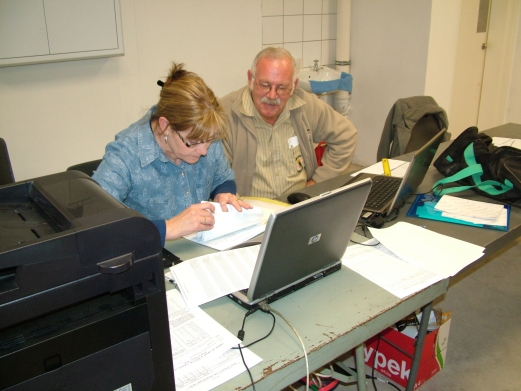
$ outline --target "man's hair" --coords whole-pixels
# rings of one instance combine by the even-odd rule
[[[251,67],[251,71],[254,78],[256,75],[256,66],[260,59],[264,57],[268,59],[280,59],[278,60],[286,59],[290,59],[292,64],[293,70],[293,83],[295,80],[297,75],[296,72],[296,62],[294,58],[289,51],[283,48],[279,47],[267,47],[258,53],[254,60]]]
[[[188,138],[195,140],[204,140],[221,138],[225,136],[227,128],[226,115],[223,110],[213,92],[197,74],[184,70],[184,64],[178,64],[174,63],[167,79],[162,85],[156,112],[152,114],[152,121],[164,116],[169,121],[174,129],[179,131],[191,129]]]

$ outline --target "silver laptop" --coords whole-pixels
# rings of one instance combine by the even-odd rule
[[[344,254],[357,223],[371,186],[371,180],[367,179],[312,198],[271,214],[261,244],[249,289],[230,294],[229,297],[248,310],[264,300],[270,303],[328,275],[341,268],[341,258]]]
[[[417,188],[422,182],[441,142],[446,129],[443,129],[421,148],[413,153],[413,157],[403,178],[388,176],[363,173],[359,174],[345,184],[355,183],[360,180],[371,178],[373,181],[373,185],[363,210],[367,212],[377,213],[383,215],[388,215],[394,210],[401,207],[405,201]]]

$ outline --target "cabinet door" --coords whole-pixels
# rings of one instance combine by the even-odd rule
[[[0,0],[0,66],[8,66],[28,64],[123,55],[123,49],[119,0]]]
[[[0,58],[12,59],[29,56],[49,55],[49,49],[46,31],[46,25],[43,4],[43,0],[0,0]]]
[[[116,21],[114,0],[44,0],[49,44],[51,54],[73,53],[115,49],[119,47]]]

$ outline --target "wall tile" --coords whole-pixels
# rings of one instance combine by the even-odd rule
[[[336,23],[336,14],[329,14],[327,15],[322,15],[322,39],[335,39],[336,37],[336,28],[337,30]]]
[[[303,41],[322,40],[322,15],[304,15]]]
[[[262,16],[278,16],[283,15],[283,2],[279,0],[262,0]]]
[[[263,44],[267,44],[278,43],[284,42],[283,27],[283,16],[277,16],[275,17],[263,17],[262,25],[263,32],[262,37],[263,35]]]
[[[322,11],[323,14],[336,14],[337,7],[337,3],[336,0],[323,0],[323,4]]]
[[[303,13],[303,0],[284,0],[283,5],[284,3],[284,15],[302,15]]]
[[[284,47],[284,44],[282,43],[274,43],[272,44],[264,44],[262,45],[262,49],[264,49],[268,47]]]
[[[302,61],[302,52],[303,54],[302,42],[298,42],[294,43],[285,43],[283,47],[289,51],[295,59],[297,63],[297,67],[298,69],[301,65]]]
[[[333,68],[335,68],[336,53],[336,40],[323,40],[322,43],[322,53],[320,65],[327,65]]]
[[[310,42],[303,42],[303,59],[302,66],[305,67],[313,66],[313,61],[318,59],[319,61],[321,58],[321,41],[312,41]]]
[[[283,42],[297,42],[303,40],[303,15],[297,15],[295,16],[284,16],[284,31]]]
[[[322,12],[322,0],[304,0],[304,14],[321,14]]]

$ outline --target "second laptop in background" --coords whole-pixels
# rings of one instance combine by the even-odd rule
[[[403,178],[365,173],[359,174],[345,184],[353,183],[366,178],[372,178],[373,184],[370,192],[363,209],[366,212],[376,213],[384,216],[389,214],[395,209],[400,207],[404,202],[417,188],[422,182],[432,162],[438,148],[447,129],[443,129],[421,148],[413,153],[413,157]]]

